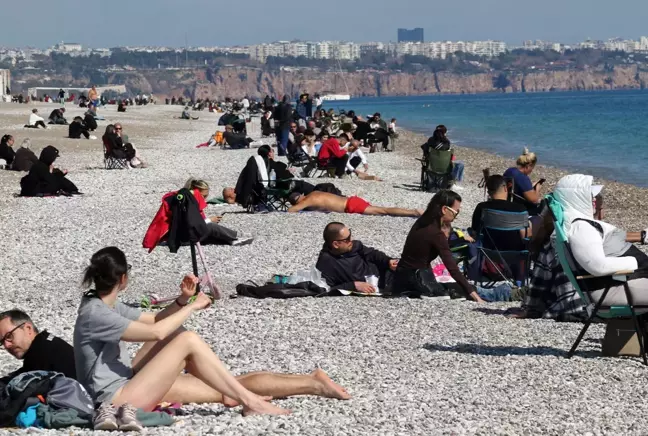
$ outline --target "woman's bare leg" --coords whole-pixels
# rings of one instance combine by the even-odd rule
[[[289,375],[266,372],[257,372],[245,374],[235,378],[248,390],[258,395],[276,398],[284,398],[299,395],[313,395],[344,400],[349,399],[350,395],[341,387],[333,382],[323,370],[318,369],[307,375]],[[238,405],[236,401],[226,398],[219,392],[211,388],[199,379],[189,374],[178,377],[163,399],[163,401],[185,403],[223,403],[227,406],[232,407]],[[187,368],[191,373],[191,365]]]
[[[387,207],[368,206],[363,215],[386,215],[393,216],[414,217],[418,217],[422,215],[423,211],[415,209],[408,209]]]
[[[117,406],[128,403],[145,410],[152,410],[167,394],[175,382],[181,369],[190,363],[195,372],[195,376],[212,389],[222,393],[245,405],[247,413],[278,414],[284,414],[289,412],[265,401],[245,388],[229,373],[220,360],[200,337],[193,333],[184,331],[179,333],[151,358],[113,398],[113,403]]]

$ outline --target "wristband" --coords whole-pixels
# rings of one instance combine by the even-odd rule
[[[176,298],[175,302],[179,307],[183,307],[187,306],[188,302],[184,304],[180,304],[179,299],[181,297],[177,297],[179,298]]]
[[[642,230],[641,233],[641,240],[642,244],[646,245],[646,238],[647,234],[646,230]]]

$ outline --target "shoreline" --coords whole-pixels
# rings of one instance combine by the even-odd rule
[[[594,176],[594,183],[603,185],[605,220],[628,231],[638,231],[644,229],[648,224],[646,217],[648,208],[648,188],[638,186]],[[467,189],[476,189],[483,176],[482,172],[483,168],[491,168],[491,174],[501,174],[508,168],[515,165],[515,158],[509,159],[486,150],[464,146],[453,146],[457,160],[463,162],[465,166],[464,180],[460,185]],[[569,174],[590,174],[588,173],[542,164],[542,155],[538,154],[539,163],[530,177],[534,181],[545,178],[543,195],[549,193],[562,177]],[[415,158],[420,158],[422,153],[419,146],[427,141],[428,135],[401,128],[395,149]]]

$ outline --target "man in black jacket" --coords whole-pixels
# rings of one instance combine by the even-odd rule
[[[373,293],[379,291],[372,284],[368,283],[366,277],[373,276],[379,277],[378,288],[386,288],[391,280],[390,272],[396,269],[399,260],[391,258],[384,253],[373,248],[364,246],[361,241],[352,241],[351,230],[341,223],[333,221],[326,226],[323,233],[324,239],[324,245],[320,253],[316,266],[331,289],[337,289],[367,293]]]
[[[15,309],[0,313],[0,344],[9,353],[18,359],[24,360],[22,368],[0,379],[0,383],[5,383],[12,378],[24,372],[40,370],[45,371],[59,372],[70,378],[76,379],[76,374],[73,347],[62,339],[51,335],[46,331],[39,332],[33,322],[27,314]]]

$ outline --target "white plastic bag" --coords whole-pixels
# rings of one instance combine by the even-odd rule
[[[326,289],[328,292],[329,287],[321,276],[321,272],[314,266],[309,270],[301,270],[297,271],[291,275],[288,279],[287,284],[297,284],[297,283],[309,281],[320,287]]]

